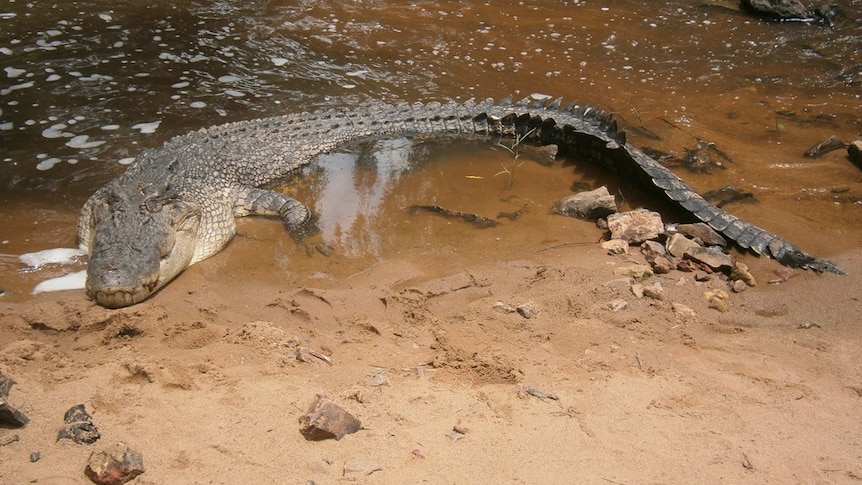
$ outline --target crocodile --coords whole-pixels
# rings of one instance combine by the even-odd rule
[[[508,98],[502,101],[409,103],[393,104],[371,101],[351,109],[330,109],[224,124],[175,137],[158,148],[143,151],[125,173],[96,191],[84,204],[78,223],[78,243],[89,253],[86,293],[100,305],[114,309],[139,303],[158,291],[186,268],[222,250],[235,234],[235,217],[254,215],[279,217],[297,243],[303,243],[315,231],[315,218],[309,209],[299,201],[266,187],[283,180],[321,155],[346,144],[364,139],[431,136],[497,141],[504,138],[531,145],[557,145],[560,154],[581,157],[644,183],[744,249],[772,257],[788,266],[843,274],[837,265],[809,254],[779,236],[742,220],[711,204],[671,171],[626,141],[625,131],[619,129],[612,114],[594,107],[575,103],[566,105],[559,99],[529,97],[515,104]]]

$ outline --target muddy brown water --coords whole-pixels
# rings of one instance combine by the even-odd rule
[[[61,267],[29,272],[16,260],[20,253],[75,245],[75,221],[80,204],[100,185],[119,174],[137,153],[190,130],[225,122],[333,106],[353,106],[370,97],[394,102],[515,96],[543,93],[592,104],[617,113],[631,127],[631,143],[680,155],[704,139],[728,154],[730,161],[706,174],[673,169],[700,192],[729,185],[754,193],[758,203],[727,206],[731,212],[786,237],[814,254],[829,257],[860,245],[862,177],[842,150],[811,160],[801,154],[833,133],[848,142],[861,137],[862,75],[862,0],[841,3],[848,20],[832,30],[816,25],[765,23],[737,11],[735,2],[581,1],[561,2],[262,2],[139,2],[118,9],[115,2],[91,1],[52,4],[10,2],[0,9],[0,119],[0,283],[10,298],[27,299],[35,283],[68,270]],[[562,161],[550,166],[514,158],[503,148],[484,145],[412,144],[405,140],[388,140],[322,158],[319,171],[285,189],[308,202],[321,217],[321,235],[337,251],[331,258],[301,256],[276,222],[244,221],[238,239],[228,249],[234,269],[266,257],[288,271],[346,276],[390,257],[409,257],[431,271],[488,259],[517,259],[520,253],[591,242],[600,234],[591,224],[549,215],[550,205],[580,179],[594,186],[608,183],[630,205],[663,206],[637,188],[587,167]],[[485,230],[427,213],[409,214],[411,204],[436,204],[492,217],[527,207],[523,217]],[[517,164],[512,184],[502,169]]]

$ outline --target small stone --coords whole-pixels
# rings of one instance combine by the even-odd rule
[[[711,268],[716,270],[724,268],[729,269],[733,267],[734,263],[733,259],[728,255],[719,251],[710,248],[698,247],[686,249],[684,257],[706,265]]]
[[[703,296],[708,300],[712,300],[710,299],[717,298],[723,300],[727,300],[731,297],[725,290],[719,289],[714,289],[710,290],[704,291]]]
[[[638,209],[631,211],[612,214],[608,216],[607,220],[612,239],[622,239],[627,241],[631,244],[638,244],[648,240],[655,239],[660,235],[664,234],[664,226],[660,214],[646,209]]]
[[[746,290],[748,287],[744,281],[740,280],[734,280],[732,284],[731,288],[734,293],[740,293]]]
[[[605,186],[603,186],[591,191],[582,192],[565,197],[557,202],[554,209],[558,214],[590,220],[595,220],[606,217],[618,211],[615,203],[614,196],[610,194]]]
[[[370,387],[374,387],[389,386],[390,384],[389,380],[385,375],[383,369],[376,368],[371,375],[368,380],[368,384]]]
[[[83,404],[79,404],[69,409],[64,416],[64,426],[59,430],[57,440],[65,439],[69,439],[79,444],[94,444],[100,437],[100,433],[93,423],[91,416],[87,413]]]
[[[727,240],[705,223],[699,222],[700,223],[686,224],[677,224],[676,228],[680,233],[693,239],[697,239],[707,246],[713,246],[727,247]]]
[[[697,270],[695,273],[694,277],[696,281],[705,282],[705,281],[709,281],[711,277],[710,274],[702,270]]]
[[[515,308],[517,313],[526,319],[529,319],[536,315],[538,315],[539,311],[538,307],[532,302],[529,302],[519,305]]]
[[[636,298],[641,299],[643,298],[644,294],[644,287],[642,284],[636,283],[631,286],[631,291]]]
[[[606,250],[609,255],[617,255],[628,254],[629,246],[628,242],[624,240],[618,239],[613,239],[601,242],[599,246]]]
[[[679,233],[671,235],[666,244],[666,248],[668,252],[675,257],[680,258],[682,257],[686,250],[691,248],[700,247],[696,242]]]
[[[662,285],[657,281],[649,285],[644,286],[643,290],[643,294],[648,297],[652,299],[659,300],[663,300],[664,298]]]
[[[627,302],[622,299],[616,299],[612,300],[605,305],[610,310],[614,312],[618,312],[627,309]]]
[[[667,256],[667,251],[665,247],[660,243],[652,240],[648,240],[643,242],[641,246],[641,251],[644,256],[648,258],[663,257]]]
[[[361,425],[359,420],[325,396],[318,395],[309,407],[307,413],[299,418],[301,434],[309,441],[319,441],[327,439],[334,439],[339,440],[345,435],[354,433],[360,429]]]
[[[850,161],[858,167],[862,168],[862,140],[858,140],[849,144],[847,148],[848,154]]]
[[[634,265],[619,267],[614,269],[614,274],[618,276],[627,276],[637,280],[642,280],[654,274],[651,267],[643,264],[636,264]]]
[[[730,278],[736,280],[742,280],[747,286],[752,287],[756,287],[757,285],[756,279],[754,277],[749,271],[747,265],[741,262],[737,262],[732,269],[730,274]]]
[[[125,443],[120,442],[104,450],[92,453],[84,471],[86,476],[93,482],[99,485],[121,485],[133,479],[145,471],[142,457],[140,453],[128,447]]]
[[[728,303],[723,299],[715,297],[709,299],[709,308],[717,310],[722,313],[727,313],[730,309]]]
[[[511,305],[507,304],[500,301],[496,301],[492,306],[492,309],[505,313],[513,313],[517,310]]]
[[[666,257],[662,256],[658,256],[650,261],[651,266],[655,274],[666,274],[670,272],[674,267],[673,263]]]
[[[41,457],[41,456],[40,452],[36,451],[35,452],[31,452],[29,456],[29,461],[32,463],[38,462]]]

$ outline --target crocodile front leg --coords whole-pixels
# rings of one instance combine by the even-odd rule
[[[314,224],[315,220],[311,212],[305,205],[294,199],[278,192],[257,188],[243,188],[236,194],[234,202],[234,214],[238,217],[253,215],[279,217],[283,222],[292,238],[299,244],[304,244],[308,236],[315,232]]]

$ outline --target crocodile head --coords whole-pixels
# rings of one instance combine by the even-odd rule
[[[122,182],[122,178],[111,183],[91,200],[89,240],[88,244],[90,256],[87,272],[86,292],[99,304],[109,308],[130,306],[146,299],[191,264],[202,215],[200,206],[187,200],[170,187],[169,181],[149,182]]]

